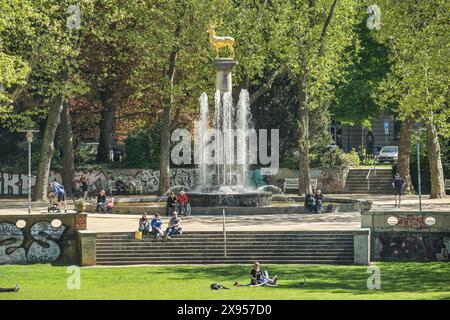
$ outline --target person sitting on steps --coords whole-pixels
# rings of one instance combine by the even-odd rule
[[[176,197],[174,193],[172,192],[170,192],[167,199],[166,210],[166,216],[169,216],[169,212],[171,212],[176,209],[177,203]]]
[[[305,208],[309,213],[313,213],[315,210],[316,204],[316,200],[312,192],[308,192],[305,197],[305,205],[304,203]]]
[[[112,210],[114,206],[114,198],[111,198],[106,204],[106,213],[112,213]]]
[[[169,239],[172,234],[182,234],[181,224],[181,220],[178,216],[177,211],[174,211],[170,220],[167,228],[165,234],[165,239]]]
[[[126,186],[124,182],[121,177],[118,177],[115,183],[115,184],[118,194],[125,194],[127,190],[126,191]]]
[[[315,200],[315,204],[314,209],[315,213],[322,213],[323,211],[323,196],[321,192],[321,190],[317,189],[315,192],[314,196]]]
[[[139,221],[139,226],[138,231],[142,232],[144,234],[148,234],[150,227],[150,223],[146,212],[144,212]]]
[[[105,190],[101,190],[98,196],[97,197],[97,201],[96,212],[101,213],[105,213],[106,211],[106,199]]]
[[[160,217],[159,213],[155,213],[154,218],[151,222],[152,235],[158,240],[162,237],[163,237],[164,234],[162,230],[162,225],[163,223]]]

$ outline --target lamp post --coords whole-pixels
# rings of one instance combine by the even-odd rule
[[[420,143],[421,131],[423,130],[423,126],[421,122],[417,122],[413,123],[413,130],[415,131],[416,135],[416,141],[417,161],[417,171],[418,183],[419,203],[419,210],[421,213],[422,209],[422,202],[421,181],[421,177],[420,156]]]
[[[26,132],[26,137],[28,144],[28,213],[31,214],[31,186],[32,182],[31,167],[31,144],[33,140],[33,132],[38,132],[38,130],[26,130],[21,132]]]

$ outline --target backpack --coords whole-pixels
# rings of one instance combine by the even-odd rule
[[[214,283],[210,285],[210,288],[213,290],[228,289],[230,288],[224,287],[225,286],[218,284]]]

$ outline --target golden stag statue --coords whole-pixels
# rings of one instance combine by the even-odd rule
[[[219,26],[223,24],[223,22],[221,22],[221,23],[217,25],[216,23],[211,24],[207,32],[208,32],[209,36],[209,40],[213,47],[215,48],[216,52],[216,58],[219,58],[219,49],[222,48],[228,48],[230,52],[230,58],[234,58],[234,38],[230,37],[222,37],[216,36],[215,31],[215,29]]]

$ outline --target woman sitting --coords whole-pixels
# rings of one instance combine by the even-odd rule
[[[100,213],[104,213],[106,210],[106,199],[105,190],[101,190],[98,196],[97,197],[97,201],[96,212]]]

